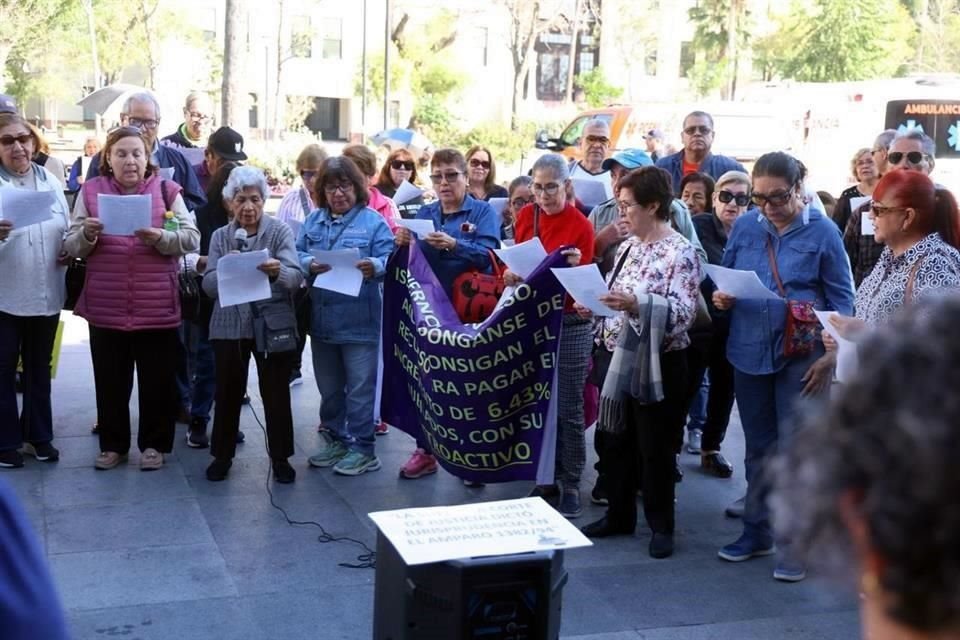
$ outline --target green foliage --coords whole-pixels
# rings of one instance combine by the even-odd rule
[[[702,0],[688,10],[688,16],[694,27],[692,46],[696,56],[696,61],[689,73],[691,84],[698,96],[703,96],[727,85],[731,80],[735,61],[741,57],[740,52],[748,48],[750,43],[751,17],[745,0]],[[730,33],[731,19],[735,30],[733,46],[734,50],[730,51]]]
[[[822,82],[857,80],[892,76],[901,72],[911,55],[911,42],[915,36],[916,24],[902,4],[894,0],[814,0],[812,8],[796,4],[787,22],[791,25],[780,32],[778,38],[785,52],[777,65],[781,76],[801,81]]]
[[[604,106],[619,99],[623,93],[623,89],[609,83],[600,67],[596,67],[587,72],[576,75],[575,84],[583,90],[587,104],[593,108]]]

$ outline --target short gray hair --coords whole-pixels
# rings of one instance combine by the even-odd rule
[[[715,185],[715,190],[718,191],[722,188],[730,184],[739,184],[745,186],[749,192],[752,188],[752,182],[749,175],[745,172],[734,170],[726,172],[720,176]]]
[[[895,136],[894,141],[902,139],[915,140],[920,142],[922,147],[923,152],[931,158],[935,157],[936,146],[933,139],[918,128],[911,128]],[[892,147],[893,142],[890,143]]]
[[[888,150],[893,141],[897,136],[897,130],[893,129],[887,129],[877,136],[874,142],[872,150]]]
[[[584,124],[582,131],[585,131],[589,128],[597,128],[601,127],[608,131],[611,131],[610,123],[602,118],[592,118]]]
[[[264,174],[259,168],[251,166],[245,165],[234,168],[231,172],[222,192],[224,201],[231,200],[240,192],[249,187],[256,187],[260,193],[265,202],[269,196],[269,188]]]
[[[544,155],[537,159],[532,168],[532,174],[541,171],[549,171],[557,181],[563,182],[569,178],[569,161],[562,155],[555,153],[550,153]]]
[[[155,110],[156,117],[159,121],[161,114],[160,105],[155,95],[152,92],[144,91],[129,94],[125,100],[122,107],[122,114],[129,114],[133,103],[135,102],[144,103],[151,103]]]

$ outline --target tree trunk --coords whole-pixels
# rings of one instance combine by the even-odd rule
[[[581,0],[575,0],[574,13],[571,38],[569,50],[569,58],[566,88],[565,93],[565,103],[572,103],[574,78],[578,52],[579,35],[581,18]]]
[[[225,23],[225,36],[223,66],[221,122],[242,133],[248,130],[248,120],[246,114],[242,80],[243,60],[245,41],[245,0],[226,0]]]
[[[281,100],[281,86],[283,66],[286,56],[284,55],[283,36],[284,0],[278,0],[277,6],[278,14],[276,51],[277,58],[276,61],[276,70],[274,94],[274,104],[272,122],[272,130],[270,133],[270,139],[276,139],[279,131],[282,113]],[[291,33],[291,51],[290,55],[293,55],[292,49],[294,45]]]
[[[727,37],[726,52],[727,72],[728,76],[725,91],[727,100],[735,100],[737,66],[736,61],[738,54],[737,48],[740,4],[740,0],[731,0],[727,24]]]
[[[145,39],[147,47],[147,55],[149,78],[149,89],[154,90],[156,86],[156,72],[158,65],[156,50],[156,45],[153,32],[152,18],[158,6],[158,2],[154,4],[153,9],[148,9],[147,0],[141,0],[141,23],[144,30]]]
[[[92,0],[84,0],[83,7],[87,16],[87,25],[90,39],[93,70],[93,92],[101,87],[101,71],[99,61],[96,31],[95,18],[92,5]],[[95,114],[94,119],[96,137],[101,138],[103,127],[103,119],[101,114]]]

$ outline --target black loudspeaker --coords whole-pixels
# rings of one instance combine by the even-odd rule
[[[409,567],[383,533],[378,533],[373,635],[374,640],[558,640],[560,631],[562,591],[568,575],[563,567],[563,550],[556,550],[453,560]]]

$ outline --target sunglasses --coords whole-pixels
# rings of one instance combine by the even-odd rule
[[[920,165],[927,156],[923,153],[918,151],[905,152],[890,152],[887,157],[890,164],[895,165],[900,164],[905,157],[909,164]]]
[[[773,206],[782,206],[788,203],[793,195],[793,191],[788,190],[777,192],[767,195],[767,194],[756,193],[752,194],[751,199],[755,205],[762,208],[767,203]]]
[[[415,166],[414,162],[410,161],[394,160],[391,163],[391,169],[399,171],[403,170],[406,171],[413,171]]]
[[[477,159],[471,159],[469,162],[470,167],[475,168],[479,168],[490,169],[491,165],[490,161],[485,161]]]
[[[697,125],[695,126],[690,126],[683,129],[684,133],[691,136],[696,134],[707,135],[713,130],[708,126],[702,125]]]
[[[592,144],[597,144],[610,145],[610,139],[605,136],[587,135],[585,139],[587,143]]]
[[[12,147],[16,142],[25,147],[34,140],[30,134],[23,134],[18,136],[7,135],[0,137],[0,145],[7,147]]]
[[[722,190],[718,192],[717,196],[720,202],[724,204],[730,203],[731,201],[735,201],[736,205],[742,207],[747,206],[750,201],[750,196],[747,194],[734,194],[726,190]]]
[[[443,182],[450,183],[454,183],[462,173],[460,172],[447,172],[442,174],[432,174],[429,176],[432,183],[440,185]]]
[[[314,178],[319,172],[315,170],[305,170],[300,172],[301,177],[304,181],[308,181]]]
[[[872,202],[870,209],[870,213],[873,218],[878,218],[895,211],[904,211],[906,207],[888,206],[882,206]]]

